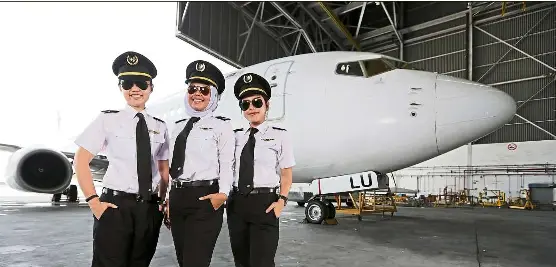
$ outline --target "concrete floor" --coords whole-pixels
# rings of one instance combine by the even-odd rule
[[[303,209],[293,203],[285,209],[281,221],[281,238],[276,260],[277,266],[387,266],[391,267],[400,266],[473,266],[492,267],[553,266],[556,261],[553,244],[556,239],[556,211],[527,211],[487,208],[464,209],[440,208],[399,208],[399,212],[392,217],[383,218],[379,215],[367,215],[359,222],[355,217],[339,215],[339,225],[313,225],[300,223],[304,217]],[[0,267],[90,266],[92,230],[92,216],[86,205],[53,206],[42,198],[5,199],[0,198]],[[156,267],[177,266],[170,233],[167,229],[163,228],[155,257],[151,265]],[[225,224],[216,246],[211,267],[233,267],[228,235],[227,226]]]

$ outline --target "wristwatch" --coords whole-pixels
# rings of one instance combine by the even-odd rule
[[[283,199],[284,201],[284,206],[286,206],[288,199],[286,196],[280,195],[279,194],[279,199]]]

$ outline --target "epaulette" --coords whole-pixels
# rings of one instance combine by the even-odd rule
[[[165,123],[164,121],[158,118],[153,116],[153,120],[154,119],[160,122]]]
[[[106,113],[118,113],[121,111],[115,110],[104,110],[101,112]]]
[[[183,119],[179,120],[175,122],[176,124],[187,120],[188,119]]]
[[[273,129],[283,131],[287,131],[287,130],[282,128],[276,127],[272,127]]]
[[[221,116],[215,116],[215,118],[225,121],[227,121],[231,119]]]
[[[243,128],[240,128],[232,130],[235,132],[241,131],[245,130]]]

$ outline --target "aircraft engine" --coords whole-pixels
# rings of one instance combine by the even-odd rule
[[[46,193],[54,194],[61,193],[69,187],[73,174],[73,169],[71,164],[67,157],[62,153],[48,148],[36,147],[27,147],[19,150],[13,153],[10,158],[6,170],[6,182],[11,188],[27,192]]]

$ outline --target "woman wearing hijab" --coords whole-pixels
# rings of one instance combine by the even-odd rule
[[[186,72],[188,89],[185,99],[185,109],[190,118],[177,121],[175,126],[170,144],[173,149],[170,171],[172,181],[169,196],[167,213],[173,238],[177,259],[180,267],[188,266],[201,267],[210,265],[214,248],[223,223],[223,203],[226,201],[232,185],[235,142],[233,129],[227,118],[212,115],[217,106],[219,99],[225,88],[225,80],[221,71],[209,62],[198,60],[188,65]]]

